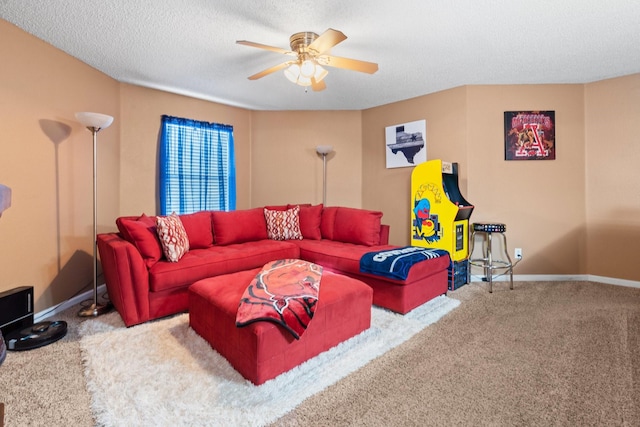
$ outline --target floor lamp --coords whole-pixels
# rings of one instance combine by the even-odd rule
[[[3,212],[11,206],[11,189],[8,187],[4,185],[0,184],[0,216],[1,218]]]
[[[318,154],[322,155],[323,159],[323,205],[326,206],[326,186],[327,188],[326,181],[326,156],[333,151],[333,147],[329,145],[320,145],[315,148]]]
[[[79,311],[78,315],[82,317],[94,317],[106,313],[112,309],[111,303],[102,304],[98,304],[97,278],[97,243],[96,241],[97,231],[97,163],[96,150],[97,134],[100,130],[109,127],[113,121],[113,117],[99,113],[85,112],[80,112],[75,115],[77,120],[91,131],[93,136],[93,294],[93,303],[89,306],[84,308]]]
[[[0,184],[0,218],[3,212],[11,206],[11,189],[4,185]],[[0,364],[1,366],[6,357],[6,352],[7,348],[1,330],[0,331]],[[4,425],[3,423],[4,418],[3,411],[3,404],[0,404],[0,426]]]

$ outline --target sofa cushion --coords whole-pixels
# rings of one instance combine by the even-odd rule
[[[299,212],[300,208],[297,205],[296,207],[282,211],[278,210],[272,210],[265,207],[264,209],[264,213],[267,229],[267,235],[269,239],[278,240],[298,240],[303,238],[303,237],[300,231],[299,220]]]
[[[309,239],[318,240],[322,238],[321,231],[321,225],[323,205],[321,204],[315,206],[307,205],[300,205],[299,220],[301,233],[304,239]]]
[[[412,266],[406,280],[396,280],[360,272],[360,259],[365,253],[399,248],[397,246],[389,245],[366,246],[327,240],[316,241],[312,240],[302,240],[293,242],[300,248],[300,258],[304,260],[322,265],[327,270],[342,273],[356,278],[373,277],[385,282],[390,282],[400,285],[408,284],[437,273],[448,268],[450,261],[448,255],[420,262]]]
[[[211,212],[207,211],[202,211],[189,214],[183,214],[179,216],[189,239],[189,245],[190,249],[201,249],[211,247],[213,243]]]
[[[152,292],[156,292],[185,287],[199,280],[209,277],[250,269],[261,267],[268,262],[277,259],[299,258],[300,250],[296,245],[288,241],[265,240],[236,244],[232,244],[225,246],[216,246],[206,249],[191,250],[187,253],[176,263],[165,261],[159,261],[149,271],[149,286]]]
[[[360,267],[360,259],[365,253],[380,250],[393,248],[393,246],[377,246],[373,247],[335,241],[325,239],[320,241],[312,240],[303,240],[295,243],[300,249],[300,255],[301,259],[318,264],[333,271],[342,271],[346,273],[359,273]]]
[[[189,251],[189,239],[182,223],[178,215],[173,212],[171,215],[163,217],[157,217],[157,233],[163,248],[163,252],[167,260],[171,262],[177,262],[181,259],[183,255]]]
[[[322,239],[326,239],[333,240],[334,236],[334,228],[336,215],[338,208],[336,207],[324,207],[322,211],[320,228],[321,230],[321,235]]]
[[[340,207],[336,212],[333,234],[333,240],[349,243],[371,246],[378,245],[380,240],[380,231],[382,212],[359,209]]]
[[[147,216],[143,213],[140,217],[121,217],[116,220],[116,224],[124,239],[133,244],[138,250],[142,256],[148,269],[161,259],[163,254],[161,244],[156,229],[156,218]]]
[[[272,210],[283,211],[284,211],[292,207],[294,207],[290,205],[273,205],[269,206],[264,206],[264,208]]]
[[[252,209],[231,211],[227,212],[223,211],[213,211],[212,216],[213,232],[216,245],[226,245],[251,241],[266,240],[267,236],[266,222],[262,208],[254,208]]]

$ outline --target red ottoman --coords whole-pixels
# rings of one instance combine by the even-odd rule
[[[261,384],[369,328],[371,319],[372,289],[358,280],[326,271],[322,275],[318,304],[313,318],[304,333],[298,341],[285,329],[271,322],[261,321],[239,328],[235,323],[238,306],[244,290],[261,269],[251,270],[200,280],[189,287],[189,325],[230,363],[239,373],[256,385]]]

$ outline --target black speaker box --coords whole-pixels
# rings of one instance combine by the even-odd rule
[[[16,288],[0,293],[0,330],[5,337],[11,332],[17,330],[33,325],[34,321],[34,313],[33,309],[34,297],[33,287],[24,286]]]

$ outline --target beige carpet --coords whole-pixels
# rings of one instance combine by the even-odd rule
[[[430,327],[353,374],[305,401],[293,411],[275,422],[273,426],[386,426],[461,425],[532,426],[549,425],[640,426],[640,289],[581,282],[518,282],[511,292],[503,282],[494,284],[494,294],[487,293],[485,284],[474,283],[449,294],[463,302],[458,308]],[[78,319],[74,308],[54,319],[68,321],[70,328],[67,337],[52,345],[27,352],[10,352],[0,370],[0,402],[5,402],[5,426],[91,426],[95,422],[90,411],[90,397],[84,382],[77,331]]]
[[[459,308],[397,349],[372,362],[367,367],[310,399],[275,425],[282,426],[371,426],[375,425],[396,426],[492,425],[501,426],[639,426],[640,420],[640,289],[627,288],[589,283],[517,283],[514,291],[509,291],[505,283],[494,285],[494,294],[486,292],[486,285],[474,284],[452,294],[464,301]]]
[[[5,362],[0,366],[0,402],[5,402],[5,427],[31,427],[71,426],[78,427],[94,425],[90,407],[90,396],[87,390],[83,372],[77,327],[81,320],[76,315],[80,307],[76,306],[48,320],[63,320],[68,322],[68,331],[65,337],[53,344],[29,351],[15,352],[8,352]]]

